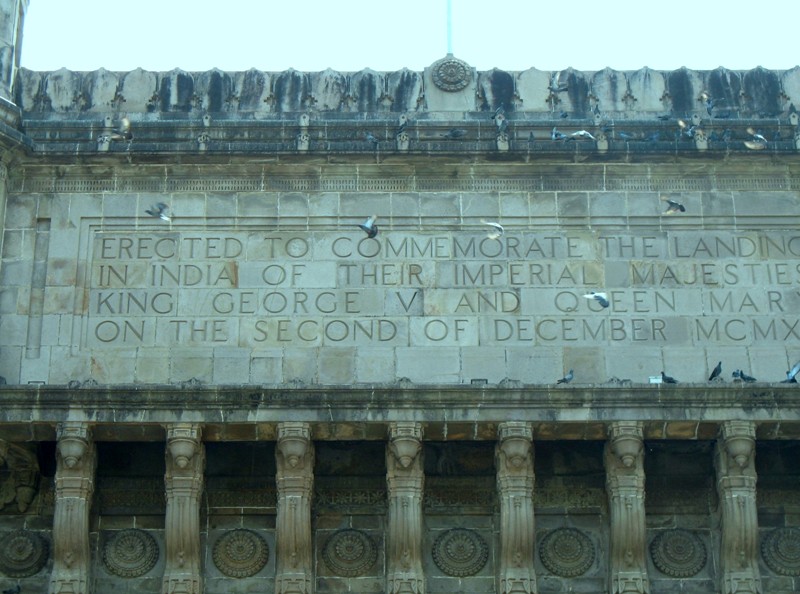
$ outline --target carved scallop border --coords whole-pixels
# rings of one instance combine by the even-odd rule
[[[588,571],[594,562],[596,555],[595,547],[591,539],[583,532],[574,528],[559,528],[548,533],[542,540],[539,547],[539,556],[543,564],[551,573],[563,577],[576,577],[582,575]]]
[[[488,559],[488,545],[481,535],[472,530],[456,528],[446,531],[437,537],[434,543],[432,551],[433,560],[439,569],[447,575],[455,577],[463,577],[475,575],[482,570]]]
[[[154,568],[159,556],[159,548],[154,538],[145,531],[138,529],[129,529],[116,532],[110,535],[105,541],[102,552],[102,560],[107,570],[114,575],[124,578],[133,578],[143,576]]]
[[[707,560],[707,553],[705,545],[699,537],[691,531],[680,529],[672,529],[661,532],[651,541],[650,552],[653,563],[660,572],[673,578],[687,578],[695,575],[703,569]]]
[[[366,574],[377,560],[377,549],[371,538],[363,531],[352,529],[343,529],[333,534],[327,541],[322,552],[322,556],[326,566],[336,575],[343,577],[357,577]]]
[[[9,577],[20,578],[32,576],[39,572],[46,565],[49,555],[49,543],[43,536],[36,532],[21,529],[5,533],[0,540],[0,572]]]
[[[263,537],[253,531],[245,529],[236,529],[228,532],[217,539],[213,547],[212,558],[215,565],[220,572],[228,577],[239,578],[252,577],[264,568],[269,558],[269,548]]]
[[[766,565],[778,575],[795,577],[800,576],[800,528],[778,528],[771,531],[764,536],[761,543],[761,554]]]

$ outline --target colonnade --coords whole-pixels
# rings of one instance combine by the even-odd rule
[[[641,422],[610,422],[604,454],[610,526],[610,544],[607,562],[609,594],[650,593],[646,556],[644,448]],[[720,584],[721,594],[761,594],[757,557],[756,476],[754,463],[755,427],[750,421],[722,422],[714,454],[721,515]],[[496,590],[499,594],[536,593],[534,504],[535,496],[533,425],[524,421],[499,423],[495,453],[497,492],[500,505],[499,550],[496,559]],[[426,588],[423,559],[423,495],[425,486],[422,424],[410,421],[390,423],[386,452],[388,519],[386,534],[386,592],[393,594],[425,594]],[[89,592],[90,556],[89,521],[97,458],[90,425],[80,422],[65,422],[58,425],[55,514],[53,528],[53,562],[49,591],[53,594]],[[165,489],[166,494],[164,594],[199,594],[204,591],[201,556],[200,501],[204,486],[205,454],[200,423],[176,423],[167,427]],[[309,594],[314,591],[311,516],[314,475],[314,446],[310,424],[299,422],[279,423],[276,451],[277,493],[275,594]]]

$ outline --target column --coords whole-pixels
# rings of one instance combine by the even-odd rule
[[[276,573],[275,594],[310,594],[313,590],[312,538],[311,529],[311,507],[314,473],[314,451],[309,424],[300,422],[286,422],[278,424],[278,440],[276,450],[277,478]]]
[[[14,78],[20,63],[20,53],[22,42],[22,33],[24,21],[28,5],[28,0],[0,0],[0,99],[5,99],[13,103],[13,88]]]
[[[165,540],[165,567],[162,590],[163,594],[200,594],[202,590],[202,581],[200,543],[200,500],[204,486],[205,452],[201,439],[202,427],[195,423],[176,423],[167,426],[166,463],[165,483],[166,495]]]
[[[387,594],[425,594],[425,583],[422,562],[422,500],[424,485],[424,472],[422,460],[422,425],[414,422],[398,422],[390,424],[386,459],[387,463],[388,517],[386,552],[387,556]]]
[[[720,587],[721,594],[758,594],[762,593],[757,557],[758,547],[757,524],[755,453],[755,428],[753,422],[743,421],[723,422],[715,451],[715,463],[718,494],[721,508]]]
[[[49,594],[84,594],[88,592],[90,571],[89,514],[94,488],[96,461],[96,453],[88,423],[66,422],[57,426],[57,464],[55,482],[55,507],[53,529],[53,564],[49,588]]]
[[[644,465],[642,422],[615,422],[609,426],[609,438],[605,445],[604,458],[606,473],[606,487],[609,500],[610,520],[609,593],[614,594],[632,593],[641,594],[649,593],[649,584],[646,562],[646,531],[644,497]]]
[[[533,461],[534,453],[530,423],[518,422],[508,422],[499,424],[499,439],[496,449],[497,486],[500,503],[500,549],[498,575],[499,579],[498,590],[500,594],[522,593],[531,594],[537,591],[534,563],[535,535],[533,501],[534,478]]]

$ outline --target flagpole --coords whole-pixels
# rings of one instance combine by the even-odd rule
[[[452,48],[452,0],[447,0],[446,8],[447,10],[447,55],[452,56],[453,53]]]

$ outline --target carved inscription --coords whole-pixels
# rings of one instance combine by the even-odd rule
[[[746,344],[800,342],[800,251],[800,234],[673,231],[647,235],[614,236],[591,232],[549,233],[507,233],[497,239],[470,233],[384,232],[374,238],[343,232],[199,232],[174,229],[162,232],[97,233],[94,238],[88,288],[84,304],[87,322],[84,343],[94,347],[129,347],[162,344],[264,348],[291,346],[498,346],[567,345],[584,342],[664,345],[669,342]],[[584,297],[590,290],[606,293],[608,306]]]

